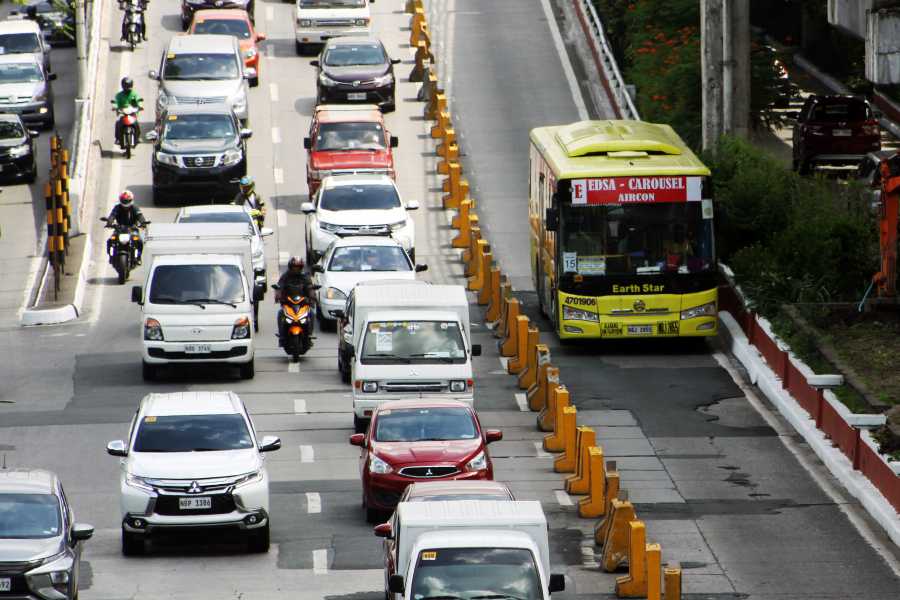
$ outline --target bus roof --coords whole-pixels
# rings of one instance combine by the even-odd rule
[[[530,137],[558,179],[643,175],[684,175],[707,176],[711,173],[669,125],[630,120],[600,120],[596,121],[580,121],[566,125],[541,127],[531,130]]]

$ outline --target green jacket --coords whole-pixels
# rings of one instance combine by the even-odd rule
[[[141,107],[143,100],[133,89],[128,91],[120,90],[115,96],[114,101],[117,109],[121,109],[128,106],[132,106],[137,108]]]

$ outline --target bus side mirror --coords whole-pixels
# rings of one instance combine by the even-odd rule
[[[558,229],[559,225],[559,218],[558,209],[552,208],[547,208],[545,217],[546,229],[549,230],[554,230]]]

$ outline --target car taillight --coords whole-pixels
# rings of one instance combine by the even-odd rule
[[[878,121],[875,120],[871,120],[864,123],[862,127],[862,131],[864,135],[876,136],[880,135],[880,127]]]

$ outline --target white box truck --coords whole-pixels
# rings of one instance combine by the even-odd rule
[[[163,223],[150,225],[146,235],[143,258],[147,273],[144,286],[132,287],[132,300],[141,307],[140,331],[142,342],[143,375],[145,380],[154,380],[161,365],[174,364],[223,363],[238,366],[243,379],[254,377],[254,354],[253,333],[257,303],[262,297],[265,287],[254,283],[250,234],[244,223]]]
[[[390,522],[375,527],[375,534],[384,538],[386,592],[391,600],[436,597],[459,598],[518,598],[530,600],[547,600],[553,592],[562,591],[565,586],[564,575],[550,573],[548,526],[540,502],[536,501],[466,501],[400,502]]]
[[[357,287],[353,304],[351,374],[355,432],[364,431],[374,409],[383,402],[436,396],[472,403],[474,387],[472,357],[481,355],[480,345],[472,345],[468,302],[464,287],[456,285],[419,285],[411,282],[407,285],[370,285]]]

